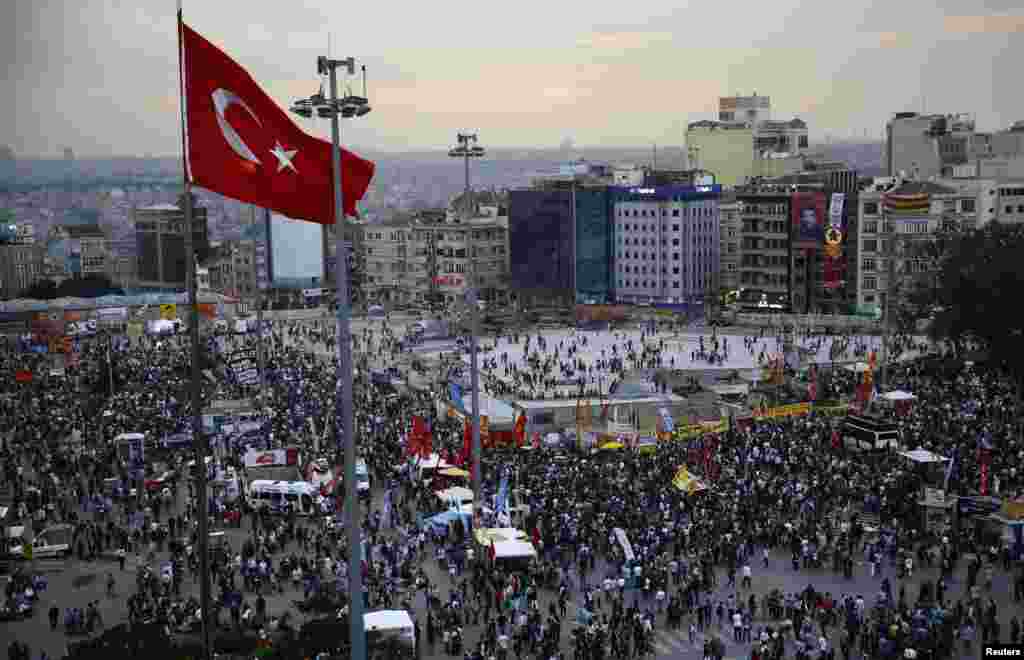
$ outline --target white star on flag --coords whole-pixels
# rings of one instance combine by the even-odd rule
[[[277,172],[281,172],[283,169],[288,168],[297,173],[296,169],[291,161],[292,158],[297,154],[297,150],[285,150],[280,143],[276,141],[275,144],[275,148],[269,151],[278,159],[278,165]]]

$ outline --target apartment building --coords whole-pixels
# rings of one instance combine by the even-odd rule
[[[15,298],[44,276],[44,266],[45,246],[41,244],[6,244],[0,246],[0,298],[7,299]]]
[[[508,300],[509,242],[507,207],[495,196],[488,193],[473,193],[469,202],[462,195],[453,200],[452,207],[442,211],[427,211],[365,226],[363,239],[365,268],[363,288],[368,302],[390,302],[399,304],[454,303],[462,299],[468,289],[475,286],[479,291],[479,299],[488,302],[503,303]]]
[[[740,288],[740,271],[742,259],[742,246],[741,237],[743,224],[741,219],[740,204],[733,193],[725,193],[719,202],[720,232],[720,269],[719,282],[722,289],[733,291]]]
[[[857,240],[859,257],[856,279],[857,307],[883,314],[891,293],[893,305],[903,304],[918,286],[938,286],[937,278],[943,256],[939,240],[978,227],[978,197],[972,191],[930,181],[907,180],[898,178],[877,178],[859,194],[857,210]]]

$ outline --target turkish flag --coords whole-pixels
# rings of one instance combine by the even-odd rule
[[[186,124],[185,147],[186,176],[194,184],[233,199],[270,209],[291,218],[326,224],[335,223],[332,186],[332,147],[330,143],[305,134],[260,87],[245,70],[223,52],[179,20]],[[374,163],[341,149],[341,174],[344,210],[347,215],[355,215],[356,204],[364,195],[374,173]]]

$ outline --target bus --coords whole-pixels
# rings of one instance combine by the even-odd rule
[[[280,513],[285,511],[286,505],[290,505],[297,515],[313,515],[319,512],[321,496],[316,485],[308,482],[260,480],[254,480],[248,484],[246,495],[248,502],[254,509]]]

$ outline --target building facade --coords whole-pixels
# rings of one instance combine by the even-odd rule
[[[0,245],[0,297],[7,299],[15,298],[44,276],[44,266],[45,246],[40,244],[14,244]]]
[[[222,242],[211,248],[209,255],[203,264],[207,272],[209,288],[214,291],[237,298],[251,298],[259,292],[257,273],[256,240],[234,240]]]
[[[763,301],[775,310],[788,311],[792,308],[791,291],[790,211],[791,207],[791,192],[789,186],[757,185],[736,188],[736,198],[741,223],[739,281],[741,303],[748,302],[759,303]]]
[[[742,224],[740,209],[740,205],[733,194],[726,193],[720,201],[719,206],[720,228],[720,288],[732,291],[740,289],[740,270],[742,259],[742,244],[741,240]]]
[[[189,268],[185,250],[186,232],[184,213],[179,205],[159,204],[151,206],[135,208],[133,213],[137,250],[137,284],[142,287],[163,288],[179,288],[185,286]],[[197,258],[204,262],[209,252],[206,209],[193,203],[192,214],[193,229],[192,236],[193,249]]]
[[[973,191],[928,181],[898,179],[878,179],[860,192],[857,209],[857,237],[859,258],[856,293],[859,309],[884,315],[889,300],[895,308],[901,305],[920,287],[937,287],[943,253],[940,247],[942,239],[949,238],[978,226],[978,211],[977,198]]]
[[[363,236],[365,268],[362,287],[368,303],[383,302],[418,305],[434,302],[450,304],[463,300],[468,289],[475,286],[479,291],[479,300],[501,304],[508,300],[508,267],[509,259],[508,236],[508,217],[502,213],[503,207],[480,204],[469,215],[454,210],[419,213],[365,226]]]
[[[562,299],[568,302],[575,300],[575,271],[576,259],[574,217],[574,197],[571,189],[547,189],[534,188],[510,191],[509,223],[510,285],[521,299]]]
[[[628,303],[693,303],[703,301],[709,292],[717,293],[717,278],[720,266],[719,201],[721,186],[715,185],[697,187],[611,188],[614,248],[613,267],[615,300]]]
[[[752,124],[740,122],[723,122],[702,121],[689,124],[686,134],[686,142],[688,150],[692,155],[692,166],[711,172],[714,176],[717,183],[725,187],[732,187],[746,182],[756,174],[755,165],[755,133]]]

